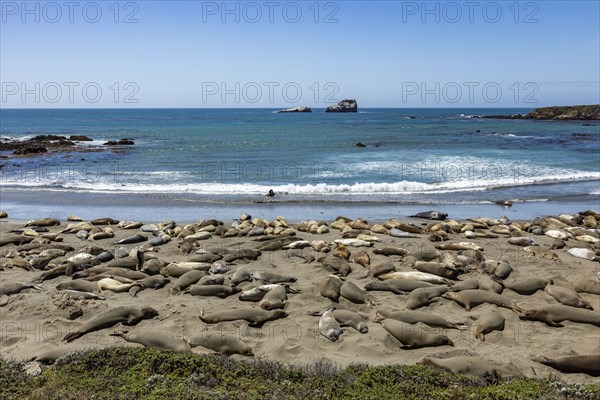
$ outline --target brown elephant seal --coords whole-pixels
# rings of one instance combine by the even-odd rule
[[[384,319],[379,321],[386,330],[396,339],[402,344],[401,349],[416,349],[426,347],[444,346],[445,345],[454,346],[453,342],[446,336],[441,334],[432,334],[425,331],[421,327],[409,324],[393,319]]]
[[[202,278],[208,275],[207,271],[193,270],[189,270],[182,275],[174,282],[174,286],[170,289],[171,295],[177,295],[181,294],[184,290],[190,286],[195,284]]]
[[[287,299],[288,300],[286,287],[282,285],[278,285],[275,288],[267,292],[260,303],[260,307],[265,310],[282,309],[285,307]]]
[[[238,268],[234,273],[231,278],[232,285],[236,286],[241,283],[244,282],[248,282],[252,281],[252,278],[249,271],[244,268]]]
[[[600,281],[596,280],[586,279],[580,279],[574,282],[574,288],[577,292],[581,292],[593,294],[600,295]]]
[[[340,290],[340,295],[346,299],[354,303],[358,304],[362,304],[366,303],[373,304],[374,302],[373,298],[369,295],[367,291],[361,289],[353,283],[348,281],[342,283]]]
[[[382,248],[374,249],[373,252],[374,254],[388,256],[402,256],[402,257],[408,254],[408,250],[398,247],[386,247]]]
[[[322,281],[319,285],[319,289],[320,295],[329,299],[337,303],[339,300],[340,294],[340,290],[343,283],[342,279],[334,275],[330,275]]]
[[[445,359],[427,357],[422,360],[421,364],[438,369],[456,374],[465,374],[483,377],[492,375],[496,372],[498,372],[505,376],[522,376],[522,373],[518,369],[509,367],[488,359],[476,356],[456,356],[458,357],[443,358]]]
[[[354,311],[338,309],[334,307],[333,312],[334,317],[341,327],[351,327],[359,332],[364,334],[368,332],[368,326],[366,322],[366,318],[355,312]],[[318,311],[314,312],[308,314],[310,315],[315,316],[322,316],[323,312]]]
[[[58,219],[52,218],[44,218],[46,219],[28,221],[25,225],[25,227],[34,226],[40,227],[44,227],[55,226],[60,225],[60,221]]]
[[[326,310],[322,315],[319,321],[319,332],[324,336],[333,342],[337,341],[342,332],[341,327],[337,321],[333,313],[336,308],[332,306]]]
[[[534,361],[551,367],[565,373],[584,373],[596,377],[600,376],[600,354],[595,354],[593,355],[584,355],[568,356],[555,358],[551,358],[544,356],[538,356],[530,358]]]
[[[362,266],[367,269],[371,268],[370,267],[370,257],[367,251],[363,250],[360,250],[354,254],[353,261],[353,262]]]
[[[254,356],[252,349],[248,344],[238,339],[234,336],[221,333],[217,333],[209,334],[204,332],[190,337],[187,341],[192,348],[200,346],[218,353],[229,355],[237,354],[245,356]]]
[[[466,279],[468,280],[458,282],[453,284],[452,285],[449,289],[449,291],[453,292],[457,292],[465,290],[474,289],[479,289],[479,281],[476,279]]]
[[[496,330],[503,331],[505,324],[505,319],[496,306],[492,304],[492,306],[488,308],[481,312],[477,318],[477,325],[475,333],[475,337],[481,341],[485,341],[485,335],[492,332]]]
[[[433,287],[433,284],[416,280],[406,279],[400,279],[391,279],[383,281],[377,281],[371,282],[365,285],[365,290],[370,291],[389,291],[395,294],[404,294],[412,291],[418,288],[429,287]]]
[[[420,322],[432,327],[437,327],[447,329],[452,329],[465,330],[469,328],[466,325],[461,323],[453,323],[448,321],[442,316],[428,312],[409,310],[396,310],[392,311],[386,310],[377,310],[375,321],[378,321],[387,318],[396,320],[410,324],[415,324]]]
[[[234,286],[218,285],[199,285],[197,284],[187,288],[185,292],[193,296],[212,296],[221,298],[225,298],[235,294],[241,292],[240,288]]]
[[[487,274],[483,274],[479,279],[479,282],[478,289],[483,290],[489,291],[500,294],[502,293],[504,289],[503,285],[499,283]]]
[[[332,256],[327,256],[322,263],[323,267],[330,270],[335,274],[345,277],[352,271],[350,264],[344,259],[338,257]]]
[[[98,291],[98,287],[96,283],[81,279],[76,279],[61,283],[56,286],[56,289],[61,290],[73,290],[85,292],[94,292]]]
[[[438,285],[438,286],[419,288],[411,291],[405,300],[405,304],[406,308],[412,310],[426,306],[430,305],[429,304],[438,300],[437,298],[448,291],[448,287]]]
[[[52,364],[58,359],[74,352],[74,349],[70,346],[56,347],[44,351],[40,353],[36,356],[29,359],[29,361],[37,361],[43,364]]]
[[[370,265],[369,271],[365,277],[371,276],[375,277],[395,271],[395,267],[392,261],[388,259],[383,260],[374,263]]]
[[[7,284],[0,286],[0,296],[8,296],[20,293],[22,291],[28,289],[43,290],[42,286],[37,284],[25,282],[17,282],[15,283]]]
[[[536,278],[533,278],[522,281],[510,282],[503,282],[504,287],[522,295],[531,295],[535,293],[540,290],[544,290],[547,285],[553,283],[553,281],[544,279]]]
[[[191,351],[190,345],[182,338],[166,332],[154,330],[147,330],[139,332],[127,332],[127,331],[111,333],[110,336],[115,336],[123,338],[127,342],[137,343],[147,347],[170,350],[176,352],[182,353]]]
[[[552,327],[562,327],[561,322],[568,321],[594,325],[600,327],[600,314],[594,311],[585,309],[562,305],[545,305],[534,309],[526,310],[518,317],[522,320],[527,320],[543,322]]]
[[[79,330],[70,333],[65,336],[63,340],[70,342],[79,338],[91,332],[111,327],[119,323],[123,323],[125,325],[135,325],[145,319],[151,319],[158,316],[158,311],[150,307],[145,307],[141,309],[133,307],[119,307],[99,314],[89,319]]]
[[[572,289],[555,285],[546,285],[545,292],[549,295],[554,298],[560,303],[564,305],[569,306],[594,310],[590,303],[586,301],[580,296]]]
[[[204,314],[200,315],[200,318],[203,322],[211,324],[222,322],[241,320],[247,321],[251,327],[255,327],[260,328],[266,322],[288,317],[288,313],[282,310],[273,310],[269,311],[258,308],[242,308],[240,309],[219,311],[209,314]]]
[[[428,273],[440,276],[445,278],[452,279],[456,279],[460,271],[448,265],[436,262],[428,261],[430,262],[421,261],[417,261],[413,267],[418,271]]]
[[[477,289],[473,289],[471,290],[466,290],[459,292],[448,292],[442,295],[442,297],[452,300],[464,307],[468,311],[475,307],[485,303],[494,304],[500,307],[509,308],[516,312],[522,311],[522,309],[512,300],[502,295],[493,292]]]

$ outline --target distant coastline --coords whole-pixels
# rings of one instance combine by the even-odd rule
[[[600,104],[595,105],[563,106],[558,106],[537,108],[525,115],[520,114],[508,115],[494,115],[484,116],[481,118],[504,119],[521,119],[544,120],[600,120]]]

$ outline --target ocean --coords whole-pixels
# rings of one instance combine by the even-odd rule
[[[1,160],[0,207],[29,215],[34,208],[25,204],[63,205],[67,209],[79,206],[85,198],[114,209],[131,206],[136,198],[143,199],[135,216],[152,216],[151,212],[144,213],[144,202],[165,206],[181,204],[227,208],[236,205],[276,204],[288,208],[297,203],[308,210],[316,204],[329,209],[339,205],[375,208],[379,205],[410,206],[440,205],[448,207],[493,205],[496,200],[510,200],[515,204],[570,202],[586,206],[598,204],[600,197],[600,128],[597,123],[486,119],[476,118],[482,115],[526,113],[531,109],[362,109],[357,113],[331,114],[315,108],[312,113],[277,114],[273,109],[49,109],[31,110],[3,109],[0,113],[0,138],[24,139],[43,134],[91,136],[95,145],[124,137],[134,139],[135,145],[120,152],[85,152],[26,158]],[[274,190],[276,197],[264,197],[269,190]]]

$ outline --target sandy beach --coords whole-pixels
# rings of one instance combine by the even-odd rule
[[[477,279],[481,288],[490,278],[501,286],[536,278],[552,281],[554,286],[573,288],[581,280],[598,283],[598,231],[591,227],[600,217],[595,211],[581,215],[565,215],[533,221],[513,221],[488,219],[431,221],[424,219],[373,221],[343,220],[289,224],[284,219],[265,221],[258,218],[233,222],[200,221],[192,225],[153,225],[129,224],[132,229],[124,229],[122,224],[88,226],[90,233],[112,230],[115,237],[95,240],[77,238],[78,229],[54,235],[79,222],[61,221],[59,225],[16,233],[10,232],[24,227],[24,223],[4,218],[0,224],[0,239],[26,237],[22,245],[6,244],[1,247],[0,287],[19,282],[39,282],[41,290],[30,288],[2,298],[0,343],[2,358],[19,360],[33,359],[50,350],[59,350],[58,355],[81,349],[115,346],[140,346],[109,334],[123,330],[120,324],[93,332],[69,343],[62,340],[65,335],[78,329],[95,315],[120,306],[151,307],[158,311],[159,316],[126,328],[130,333],[161,332],[175,338],[199,335],[225,335],[237,338],[250,346],[255,356],[301,365],[325,358],[343,367],[352,363],[383,364],[412,364],[422,362],[424,358],[445,358],[476,355],[508,375],[535,377],[557,376],[569,383],[599,383],[598,379],[583,373],[565,373],[533,361],[531,357],[555,357],[600,354],[600,328],[595,324],[564,321],[561,327],[552,327],[542,322],[522,320],[516,310],[497,307],[505,319],[504,330],[489,332],[483,342],[475,336],[480,323],[475,318],[493,306],[484,303],[468,311],[456,302],[446,297],[437,297],[416,311],[442,316],[449,322],[460,325],[464,329],[452,329],[416,324],[413,332],[446,335],[454,344],[406,350],[377,320],[377,311],[405,310],[408,293],[397,294],[387,291],[368,291],[366,303],[357,304],[341,296],[335,309],[353,311],[364,317],[369,332],[363,333],[346,326],[335,343],[319,333],[319,317],[309,313],[324,312],[333,302],[320,294],[320,284],[334,272],[319,261],[339,252],[333,241],[362,234],[367,243],[364,247],[353,247],[360,242],[347,242],[351,272],[340,277],[362,289],[370,282],[380,281],[365,267],[352,261],[359,251],[367,251],[371,266],[390,261],[396,271],[415,271],[415,262],[464,260],[452,266],[458,277],[436,286],[451,288],[462,281]],[[156,258],[167,264],[197,260],[208,252],[222,259],[220,267],[226,266],[224,286],[232,286],[231,277],[239,269],[254,273],[267,272],[295,278],[284,309],[288,317],[266,322],[261,328],[249,327],[247,322],[239,320],[207,324],[199,316],[221,311],[260,306],[260,302],[241,301],[239,292],[225,298],[171,293],[177,277],[170,276],[170,283],[161,289],[143,288],[135,297],[127,292],[98,291],[106,300],[72,298],[56,286],[74,279],[63,274],[40,282],[43,271],[66,263],[68,258],[91,250],[90,244],[124,257],[135,248],[144,250],[144,271],[148,272],[148,263]],[[560,303],[543,289],[529,296],[504,287],[502,295],[524,310]],[[230,254],[243,249],[254,249],[283,239],[287,244],[303,240],[313,245],[302,249],[263,250],[255,260],[243,259],[225,262]],[[475,263],[456,250],[436,250],[436,246],[468,242],[483,249],[479,252],[465,252],[469,256],[483,255],[482,263]],[[159,234],[171,241],[154,247],[145,242],[117,245],[117,241],[138,234],[154,239]],[[489,272],[501,261],[506,261],[513,270],[504,280]],[[600,307],[600,295],[579,291],[579,296],[597,312]],[[537,245],[521,246],[507,243],[510,237],[531,237]],[[566,251],[573,248],[588,248],[591,260],[576,257]],[[567,236],[564,248],[558,250],[549,230]],[[391,247],[405,249],[405,256],[376,254],[379,250]],[[253,281],[240,282],[237,286],[244,291],[263,284],[255,274]],[[420,231],[409,238],[395,237],[389,233]],[[40,270],[33,267],[42,265],[35,260],[43,255],[51,260]],[[69,251],[39,253],[58,244]],[[212,351],[196,346],[192,351],[202,353]],[[88,261],[94,258],[100,250],[96,248]],[[198,236],[193,240],[183,240],[190,235]],[[277,233],[270,242],[262,240]],[[99,264],[105,267],[115,260]]]

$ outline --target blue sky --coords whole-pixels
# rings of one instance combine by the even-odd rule
[[[329,102],[345,98],[357,98],[361,107],[534,107],[551,105],[600,103],[600,2],[596,1],[437,1],[295,1],[218,2],[194,1],[121,1],[116,8],[113,1],[75,1],[71,7],[62,2],[1,1],[0,50],[1,106],[5,108],[98,107],[325,107]]]

